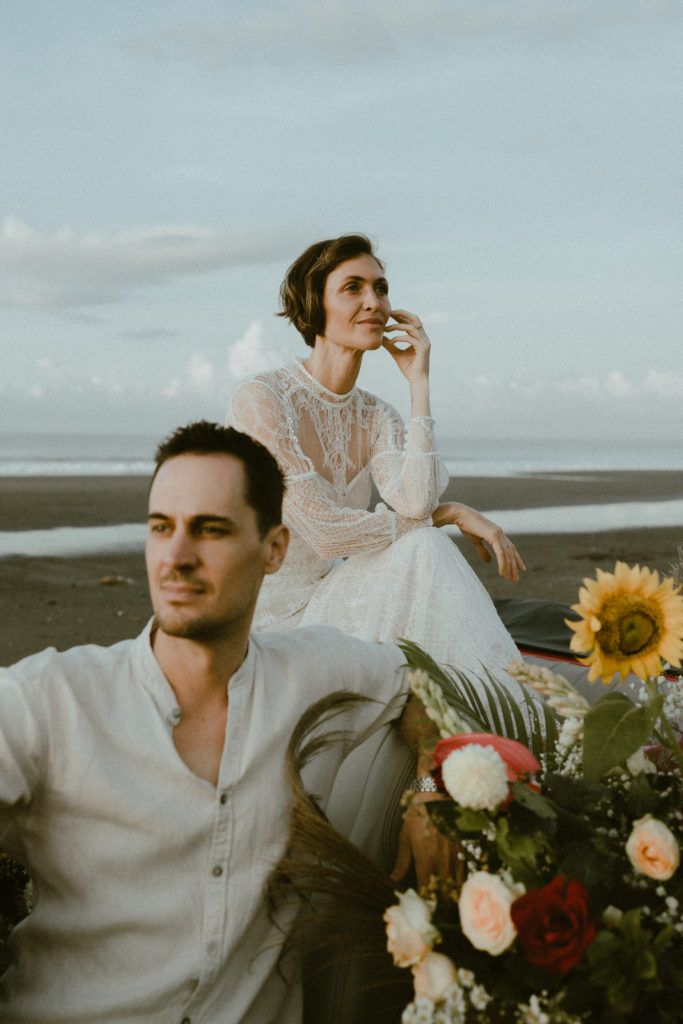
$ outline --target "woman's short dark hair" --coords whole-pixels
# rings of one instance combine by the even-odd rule
[[[361,255],[370,255],[384,271],[384,266],[375,254],[371,241],[363,234],[351,234],[314,243],[289,266],[280,290],[282,310],[278,315],[288,318],[310,347],[314,346],[316,337],[325,331],[324,289],[327,277],[340,264]]]
[[[260,535],[264,537],[271,528],[280,524],[282,519],[282,504],[285,488],[284,476],[275,458],[267,448],[254,438],[231,427],[224,427],[216,423],[202,420],[177,429],[158,446],[155,455],[155,466],[152,483],[162,465],[170,459],[184,454],[203,455],[226,455],[234,457],[242,463],[245,479],[245,502],[254,510]]]

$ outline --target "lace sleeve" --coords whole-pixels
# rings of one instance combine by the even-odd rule
[[[373,478],[382,498],[402,515],[412,519],[422,519],[430,517],[448,483],[448,473],[435,448],[434,435],[434,420],[428,417],[421,417],[409,420],[405,426],[398,414],[391,406],[385,405],[378,437],[373,446],[371,466]]]
[[[374,512],[340,506],[330,498],[310,460],[302,451],[297,438],[293,416],[286,400],[262,378],[253,378],[240,386],[233,396],[228,422],[259,440],[275,455],[286,477],[287,488],[284,504],[284,519],[322,558],[331,559],[384,548],[410,530],[427,525],[430,521],[417,521],[399,514],[380,504]]]

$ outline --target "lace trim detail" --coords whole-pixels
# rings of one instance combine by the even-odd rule
[[[283,514],[293,534],[286,564],[269,588],[292,589],[296,578],[304,578],[306,566],[317,575],[320,561],[381,549],[393,543],[397,537],[431,521],[431,515],[447,482],[447,474],[435,451],[429,417],[408,422],[407,430],[395,410],[375,396],[357,387],[341,399],[311,380],[299,362],[254,377],[239,386],[232,398],[230,423],[259,439],[274,453],[288,480]],[[374,480],[382,502],[373,513],[368,510]]]
[[[356,385],[348,392],[344,394],[340,394],[331,390],[326,387],[312,375],[305,366],[303,361],[303,357],[298,357],[295,361],[294,366],[304,377],[307,383],[319,397],[337,405],[344,405],[353,399],[357,392]]]

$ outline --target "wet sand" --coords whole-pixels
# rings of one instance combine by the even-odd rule
[[[47,646],[64,649],[79,643],[112,643],[138,633],[150,614],[143,555],[139,553],[74,557],[0,557],[0,665],[6,665]],[[456,541],[494,599],[515,597],[574,602],[582,579],[598,568],[612,570],[616,559],[643,564],[669,575],[683,541],[683,523],[680,528],[641,528],[589,533],[524,535],[517,542],[528,569],[517,585],[498,578],[494,563],[484,565],[466,539]],[[0,478],[0,530],[46,529],[59,526],[99,526],[142,521],[145,517],[148,480],[142,477]],[[683,499],[683,474],[659,471],[544,474],[506,478],[462,478],[452,482],[443,500],[459,500],[483,510],[530,508],[634,501]]]

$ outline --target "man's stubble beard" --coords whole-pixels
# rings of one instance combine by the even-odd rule
[[[202,641],[212,641],[224,637],[229,631],[229,623],[205,617],[186,620],[178,620],[163,613],[156,613],[155,620],[157,628],[170,637]]]

